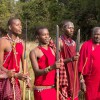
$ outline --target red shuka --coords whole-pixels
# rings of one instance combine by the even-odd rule
[[[38,48],[43,52],[44,55],[40,58],[38,60],[38,64],[40,69],[44,69],[49,66],[52,66],[55,62],[55,57],[52,53],[51,49],[49,46],[47,50],[41,47]],[[50,86],[55,85],[55,72],[57,71],[53,70],[51,71],[46,74],[39,76],[35,78],[35,82],[34,85],[37,86]],[[52,89],[46,89],[41,91],[35,90],[34,89],[34,94],[35,100],[56,100],[56,92],[55,88],[50,88]]]
[[[17,42],[19,43],[16,43],[14,50],[16,51],[14,52],[12,47],[11,50],[8,52],[4,52],[4,61],[3,65],[6,69],[16,71],[14,72],[18,73],[20,69],[20,61],[23,51],[23,47],[22,42]],[[14,100],[13,93],[14,93],[13,90],[13,86],[11,82],[11,79],[5,78],[7,79],[0,79],[0,100]],[[17,78],[14,86],[15,88],[15,96],[16,100],[21,100],[21,93],[18,79]]]
[[[78,100],[79,86],[78,74],[78,70],[77,69],[76,76],[75,90],[74,90],[75,92],[73,92],[74,85],[74,77],[75,67],[77,67],[75,64],[74,60],[73,62],[65,63],[63,67],[62,65],[60,68],[60,100],[68,100],[72,99],[72,97],[73,93],[74,93],[74,100]],[[61,36],[61,37],[63,44],[63,49],[61,51],[61,55],[63,59],[71,58],[72,57],[76,55],[76,45],[74,41],[70,38],[68,38],[64,35]]]
[[[80,51],[79,66],[79,73],[80,71],[83,75],[85,80],[86,88],[86,92],[85,94],[86,100],[100,100],[100,45],[95,45],[92,40],[89,40],[85,42],[85,44],[84,42]]]

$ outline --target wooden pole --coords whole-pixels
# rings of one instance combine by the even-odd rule
[[[26,28],[25,32],[26,30],[25,34],[26,36],[24,37],[26,37],[25,41],[25,45],[24,58],[24,63],[23,68],[24,66],[23,70],[23,74],[26,74],[26,47],[27,35],[27,18],[26,20]],[[25,100],[25,96],[26,88],[26,82],[24,80],[23,85],[23,100]]]
[[[31,94],[30,90],[28,90],[29,96],[29,100],[31,100]]]
[[[16,100],[15,91],[15,80],[12,76],[11,81],[12,79],[13,88],[13,92],[14,100]]]
[[[24,80],[23,85],[23,100],[25,100],[25,96],[26,88],[26,82]],[[26,71],[26,59],[24,59],[24,72],[23,72],[25,75]]]

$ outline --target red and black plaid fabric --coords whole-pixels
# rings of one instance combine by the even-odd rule
[[[68,93],[65,91],[68,91],[67,86],[68,88],[68,78],[66,72],[65,66],[61,66],[60,68],[59,75],[60,73],[59,78],[60,92],[59,90],[60,94],[59,93],[60,100],[66,100],[68,97]]]
[[[14,100],[14,95],[13,86],[10,79],[0,79],[0,100]],[[15,96],[16,100],[21,100],[21,95],[20,88],[16,82],[15,83],[14,87],[15,89]]]
[[[60,86],[66,86],[64,85],[68,86],[68,82],[66,72],[65,66],[61,66],[60,69],[60,75],[59,82]]]

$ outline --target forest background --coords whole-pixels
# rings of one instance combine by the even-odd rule
[[[10,17],[15,16],[21,18],[23,25],[23,31],[25,28],[25,23],[27,18],[28,22],[28,39],[29,41],[34,40],[34,36],[35,36],[34,30],[36,27],[41,25],[46,26],[49,28],[50,33],[53,38],[55,37],[56,27],[57,23],[58,25],[64,20],[68,20],[68,19],[72,21],[75,25],[75,30],[76,28],[75,36],[79,27],[81,30],[81,41],[83,41],[87,40],[90,36],[90,30],[95,26],[99,26],[100,24],[100,0],[0,0],[0,27],[1,27],[5,29],[7,28],[7,22]]]

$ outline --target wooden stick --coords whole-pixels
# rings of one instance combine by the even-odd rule
[[[24,63],[23,68],[24,66],[23,70],[23,74],[26,74],[26,48],[27,36],[27,18],[26,21],[26,30],[25,34],[26,32],[25,36],[26,34],[25,45],[24,58]],[[26,88],[26,82],[24,80],[23,85],[23,100],[25,100],[25,96]]]
[[[31,100],[31,97],[30,90],[28,90],[29,96],[29,100]]]
[[[26,82],[24,80],[23,85],[23,100],[25,100],[25,96],[26,88]],[[25,75],[26,71],[26,59],[24,59],[24,72],[23,72]]]
[[[57,100],[59,100],[59,69],[57,69],[57,84],[56,82],[57,86]]]
[[[13,91],[14,95],[13,93],[14,97],[14,100],[16,100],[15,93],[15,85],[14,87],[15,83],[13,83],[15,81],[14,78],[11,78],[12,82],[13,86]]]

